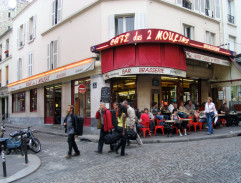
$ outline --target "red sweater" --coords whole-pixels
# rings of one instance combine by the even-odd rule
[[[112,121],[112,115],[110,111],[106,109],[105,107],[103,116],[104,118],[104,131],[108,131],[112,129],[113,128]],[[96,113],[96,119],[99,119],[100,121],[101,115],[99,111],[98,110]]]

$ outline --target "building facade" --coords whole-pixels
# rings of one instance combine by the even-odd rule
[[[12,57],[9,67],[11,73],[8,86],[10,120],[15,123],[48,124],[62,124],[66,113],[66,106],[72,103],[75,107],[75,113],[85,117],[86,130],[94,131],[96,125],[95,114],[99,107],[99,102],[104,100],[111,109],[112,103],[127,100],[135,107],[141,110],[145,107],[150,108],[152,102],[164,103],[168,104],[173,101],[177,102],[191,100],[200,103],[204,102],[208,96],[217,95],[218,91],[212,81],[221,80],[224,76],[220,73],[224,70],[228,72],[224,75],[230,74],[233,66],[232,59],[236,53],[220,47],[224,42],[222,24],[222,1],[217,0],[203,1],[195,0],[191,1],[173,0],[168,1],[152,0],[119,0],[115,1],[95,0],[74,1],[60,0],[51,0],[47,1],[33,0],[26,8],[13,19],[12,42]],[[122,69],[123,74],[115,75],[117,69]],[[110,47],[106,49],[104,43],[108,43]],[[235,77],[240,77],[240,73],[236,72]],[[130,37],[132,41],[124,44]],[[139,72],[144,66],[146,70]],[[129,33],[129,37],[122,37]],[[218,100],[221,104],[224,100]]]

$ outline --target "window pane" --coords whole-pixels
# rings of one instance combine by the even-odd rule
[[[134,30],[134,17],[126,17],[126,32]]]
[[[123,32],[123,18],[116,18],[115,20],[116,34],[117,35],[124,33]]]
[[[25,110],[25,92],[20,92],[22,93],[13,94],[13,112],[24,112]]]

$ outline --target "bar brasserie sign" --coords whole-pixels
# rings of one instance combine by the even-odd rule
[[[169,75],[179,77],[186,77],[186,72],[181,70],[171,68],[157,67],[131,67],[127,68],[119,69],[112,71],[108,72],[104,74],[103,75],[104,80],[106,80],[112,78],[126,75],[139,74],[150,74],[165,75]]]

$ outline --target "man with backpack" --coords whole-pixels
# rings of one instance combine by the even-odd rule
[[[110,111],[106,108],[105,103],[101,102],[100,104],[100,108],[99,109],[96,113],[96,119],[98,119],[97,129],[100,129],[100,135],[98,145],[98,150],[94,152],[96,152],[100,154],[102,154],[103,147],[104,143],[104,139],[105,135],[109,134],[111,131],[113,127],[112,122],[112,116]]]
[[[69,146],[69,150],[67,155],[66,156],[67,160],[68,159],[72,157],[72,148],[73,148],[75,152],[73,156],[80,156],[80,152],[76,144],[75,139],[76,138],[81,134],[80,130],[77,117],[74,113],[74,107],[73,105],[69,105],[67,109],[68,114],[67,115],[64,121],[65,132],[68,134],[68,141],[67,141]]]

